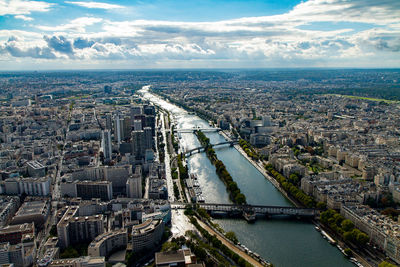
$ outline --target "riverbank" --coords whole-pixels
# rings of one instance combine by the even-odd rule
[[[328,244],[314,228],[313,224],[304,221],[286,220],[260,220],[253,224],[248,224],[244,220],[228,219],[215,220],[225,231],[234,231],[242,244],[279,266],[305,266],[316,267],[320,266],[333,267],[339,266],[348,267],[354,266],[335,248]],[[265,182],[266,177],[236,148],[228,147],[216,150],[220,159],[224,162],[243,191],[251,199],[251,203],[256,203],[262,205],[288,206],[290,203],[281,191],[276,190],[273,181]],[[205,199],[214,203],[225,203],[230,200],[224,185],[215,172],[215,168],[203,152],[188,159],[189,170],[198,176],[200,184],[206,192]],[[193,115],[188,113],[156,96],[150,94],[146,97],[156,102],[178,117],[176,124],[178,128],[206,127],[210,124]],[[199,147],[198,141],[194,135],[185,133],[180,141],[187,147]],[[216,133],[211,133],[206,135],[215,143],[224,142],[223,135]],[[260,169],[264,165],[260,162]]]
[[[297,207],[301,207],[303,206],[290,196],[287,193],[284,189],[280,187],[279,183],[272,177],[268,174],[264,167],[265,166],[261,166],[247,155],[247,153],[240,147],[241,146],[236,144],[234,147],[237,151],[253,165],[265,178],[273,184],[275,188],[279,190],[293,205]],[[231,140],[231,138],[224,131],[220,131],[221,135],[227,140]]]

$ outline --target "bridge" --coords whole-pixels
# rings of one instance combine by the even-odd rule
[[[221,128],[204,128],[198,127],[194,127],[192,128],[188,128],[176,129],[174,130],[178,133],[194,133],[194,132],[199,130],[205,133],[210,132],[218,132],[222,130]]]
[[[205,148],[201,146],[201,147],[194,148],[186,151],[184,153],[186,157],[189,156],[190,156],[196,153],[204,152]],[[214,144],[212,144],[212,147],[215,147],[224,145],[229,144],[231,146],[238,143],[238,140],[233,140],[231,141],[227,141]]]
[[[184,209],[188,206],[194,208],[200,208],[204,209],[213,216],[214,215],[218,214],[230,216],[242,216],[248,219],[247,214],[252,214],[256,217],[286,216],[300,218],[313,218],[318,214],[318,210],[311,208],[305,208],[277,206],[250,205],[248,204],[244,205],[230,204],[203,203],[187,204],[179,202],[171,203],[171,208],[176,209]]]

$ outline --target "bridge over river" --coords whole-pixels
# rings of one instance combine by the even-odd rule
[[[192,154],[203,152],[205,150],[203,146],[199,147],[197,147],[192,149],[186,150],[184,153],[186,157],[189,156],[194,155]],[[210,145],[214,148],[215,147],[222,146],[228,144],[231,146],[238,143],[238,140],[234,140],[230,141],[227,141],[214,144],[212,144]]]
[[[184,209],[188,207],[196,208],[200,208],[204,209],[212,215],[243,216],[246,220],[250,221],[255,220],[255,217],[261,217],[282,216],[300,218],[314,218],[318,213],[318,209],[308,208],[291,207],[283,206],[275,206],[253,205],[245,204],[247,205],[228,204],[206,203],[200,203],[192,204],[177,202],[171,203],[171,208],[176,209]]]

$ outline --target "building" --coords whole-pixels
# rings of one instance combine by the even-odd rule
[[[45,166],[37,161],[31,161],[27,162],[27,167],[28,175],[34,177],[42,177],[46,175],[46,170]]]
[[[176,251],[161,252],[157,252],[155,255],[155,266],[158,267],[170,267],[174,266],[178,267],[183,266],[181,267],[190,266],[205,266],[201,263],[196,264],[196,259],[195,255],[191,253],[190,249],[181,249]]]
[[[142,223],[143,224],[136,225],[132,227],[132,252],[136,253],[145,249],[151,249],[160,243],[164,230],[164,224],[161,220],[157,220],[149,219]]]
[[[51,177],[43,177],[37,178],[29,177],[27,178],[9,178],[4,181],[4,189],[6,194],[11,195],[20,195],[25,194],[31,196],[48,196],[50,193]]]
[[[57,231],[59,240],[59,244],[61,248],[65,248],[72,244],[76,244],[80,242],[90,242],[98,236],[104,232],[103,219],[103,215],[86,216],[78,217],[78,206],[70,206],[66,211],[61,219],[57,225]]]
[[[46,221],[50,210],[50,204],[46,201],[25,201],[11,221],[11,224],[15,225],[34,222],[36,228],[41,228]]]
[[[142,121],[140,120],[134,120],[133,123],[133,129],[134,131],[138,131],[142,130]]]
[[[34,227],[34,223],[23,223],[25,224],[15,225],[11,225],[4,227],[0,228],[0,243],[11,243],[9,244],[14,245],[20,243],[21,243],[23,236],[27,234],[29,235],[33,235],[34,236],[35,231]]]
[[[25,267],[32,266],[35,258],[36,252],[36,245],[34,237],[30,235],[24,235],[23,238],[19,244],[12,245],[8,242],[4,243],[0,243],[0,264],[12,264],[16,267]]]
[[[135,168],[135,173],[130,177],[128,179],[126,183],[126,193],[127,197],[132,198],[142,198],[142,171],[140,165]]]
[[[1,227],[7,224],[9,220],[13,217],[19,206],[20,202],[20,201],[19,197],[13,196],[9,196],[1,198],[0,199],[0,227]]]
[[[110,130],[103,130],[102,133],[102,148],[104,156],[105,161],[107,161],[111,160],[112,156],[112,147],[111,138],[111,134]]]
[[[104,233],[98,236],[92,241],[88,247],[88,255],[92,257],[98,257],[102,256],[107,257],[112,253],[121,249],[125,249],[127,245],[128,241],[128,237],[127,230],[126,229],[122,230],[114,231]]]
[[[132,151],[135,158],[139,160],[143,158],[145,154],[146,146],[146,139],[145,132],[142,130],[138,130],[140,131],[132,131],[131,133]]]
[[[89,200],[93,198],[98,198],[102,200],[111,200],[113,195],[112,182],[106,181],[96,181],[98,182],[90,181],[75,181],[73,182],[69,182],[61,183],[60,187],[61,195],[65,197],[79,197],[86,200]]]
[[[121,126],[123,122],[120,118],[118,113],[117,113],[114,118],[114,127],[115,125],[114,132],[114,140],[119,144],[121,143],[122,137],[122,128]]]
[[[106,129],[108,130],[112,130],[112,118],[111,114],[107,114],[106,117]]]
[[[48,266],[51,267],[105,267],[106,265],[105,258],[103,257],[95,257],[86,256],[78,258],[62,259],[53,260]]]

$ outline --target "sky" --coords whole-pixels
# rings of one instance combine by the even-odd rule
[[[74,0],[65,1],[53,0],[0,0],[0,70],[114,69],[168,69],[191,68],[393,68],[400,68],[400,0],[247,0],[150,0],[96,1]]]

